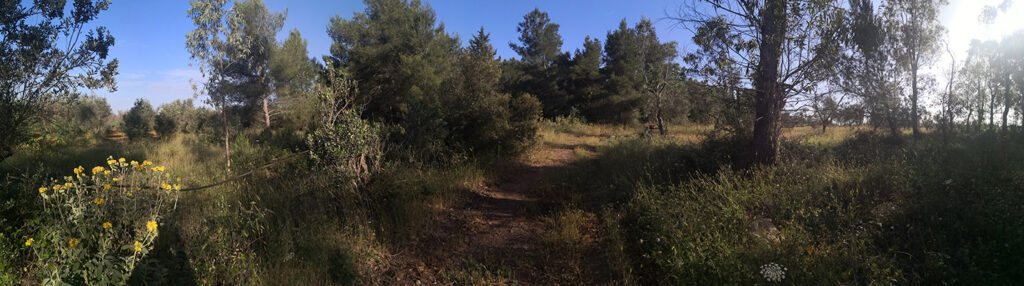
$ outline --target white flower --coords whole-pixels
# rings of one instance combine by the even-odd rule
[[[761,266],[760,271],[761,275],[769,282],[781,282],[785,277],[786,272],[788,269],[776,263],[772,262]]]

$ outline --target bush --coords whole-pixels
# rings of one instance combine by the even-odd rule
[[[66,176],[62,181],[54,180],[52,186],[42,186],[38,190],[43,202],[43,223],[36,236],[28,238],[24,244],[35,252],[44,279],[42,284],[53,285],[66,283],[101,284],[125,284],[137,263],[148,254],[159,232],[159,221],[177,202],[180,179],[172,179],[162,166],[154,166],[149,160],[140,163],[122,158],[115,160],[111,157],[105,166],[97,166],[87,170],[80,166],[74,169],[74,176]]]
[[[146,99],[138,99],[130,110],[124,115],[123,122],[125,132],[132,141],[143,138],[148,135],[149,131],[153,130],[154,123],[156,114],[151,105]]]

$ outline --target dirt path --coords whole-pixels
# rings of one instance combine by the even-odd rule
[[[575,158],[573,149],[564,148],[546,148],[541,159],[524,159],[520,163],[505,170],[502,176],[473,191],[464,204],[442,211],[437,227],[433,231],[415,239],[413,248],[419,261],[414,274],[404,281],[413,284],[455,283],[500,285],[505,284],[530,285],[543,285],[558,284],[552,273],[549,256],[543,244],[543,235],[550,227],[547,211],[553,203],[538,200],[537,191],[544,187],[546,178],[557,169],[568,167]]]

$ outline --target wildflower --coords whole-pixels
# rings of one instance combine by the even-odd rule
[[[109,175],[111,172],[108,170],[104,170],[106,171],[103,171],[104,176],[105,175]]]
[[[134,160],[133,159],[130,163],[130,165],[135,166],[139,165],[138,164],[138,162]]]
[[[47,192],[47,188],[45,187],[40,187],[39,189],[39,193],[45,193],[46,190]]]
[[[111,159],[112,160],[109,160],[107,161],[108,165],[113,166],[117,163],[116,161]]]
[[[153,163],[147,160],[144,160],[141,165],[141,166],[146,167],[144,166],[152,165]]]
[[[70,238],[68,243],[70,247],[74,247],[78,245],[79,244],[79,240],[74,238]]]
[[[156,231],[158,226],[157,223],[157,222],[151,220],[146,223],[147,230],[151,232],[155,232]]]
[[[102,198],[97,197],[97,198],[94,199],[93,202],[98,205],[102,205],[103,204],[105,200]]]
[[[95,175],[101,173],[105,170],[105,168],[100,166],[97,166],[92,169],[92,174]]]
[[[142,250],[142,246],[143,246],[139,241],[135,241],[134,244],[134,251],[139,252]]]
[[[176,179],[176,182],[180,182],[181,180],[180,176],[179,178],[178,176]]]
[[[172,186],[167,184],[168,183],[161,183],[161,188],[168,190],[169,190],[173,187]]]
[[[109,222],[104,222],[102,225],[102,226],[104,229],[108,229],[112,227],[112,224]]]
[[[760,274],[769,282],[781,282],[785,278],[785,274],[788,269],[776,263],[772,262],[761,266]]]
[[[111,185],[109,184],[104,184],[103,187],[104,190],[109,190],[111,189]]]
[[[26,239],[25,246],[32,246],[30,245],[34,242],[34,238],[29,238],[27,241]]]
[[[125,163],[126,161],[126,159],[122,157],[118,159],[118,162],[121,163]]]
[[[119,178],[114,178],[112,179],[114,182],[118,182],[119,180]]]
[[[76,175],[80,175],[84,172],[84,168],[82,166],[79,166],[73,170]]]
[[[158,166],[151,168],[153,171],[162,172],[165,170],[164,166]]]
[[[69,188],[73,185],[71,182],[66,182],[64,185],[64,189]]]
[[[59,185],[54,185],[52,189],[56,190],[61,188],[63,186]]]
[[[131,192],[127,192],[126,195],[130,197],[132,196],[132,193]]]
[[[176,184],[174,184],[173,187],[174,190],[179,191],[180,191],[181,187],[180,185]]]

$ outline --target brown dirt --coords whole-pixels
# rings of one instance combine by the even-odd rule
[[[548,209],[554,207],[554,203],[541,201],[538,197],[538,189],[547,188],[545,178],[557,169],[567,167],[576,159],[572,145],[560,148],[547,148],[540,150],[542,156],[531,156],[538,159],[525,159],[503,171],[503,175],[474,190],[464,204],[446,209],[439,209],[435,228],[420,236],[413,239],[406,251],[411,252],[398,260],[405,260],[406,270],[396,270],[394,282],[402,284],[476,284],[499,285],[513,284],[522,285],[549,285],[565,283],[565,267],[551,264],[563,264],[564,258],[552,258],[551,247],[545,245],[543,236],[551,227]],[[593,235],[587,235],[587,241],[594,242]],[[580,279],[577,275],[569,280]]]

